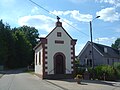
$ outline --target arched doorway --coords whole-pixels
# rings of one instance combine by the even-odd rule
[[[57,74],[64,74],[65,72],[65,55],[62,53],[56,53],[54,56],[54,73]]]

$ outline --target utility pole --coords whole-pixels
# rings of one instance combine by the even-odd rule
[[[90,31],[91,43],[91,53],[92,65],[92,69],[94,69],[94,54],[93,47],[93,43],[92,30],[92,21],[95,20],[95,19],[101,17],[99,16],[95,17],[91,22],[90,20]]]

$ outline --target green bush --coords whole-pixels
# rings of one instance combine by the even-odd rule
[[[95,78],[102,80],[115,80],[115,72],[113,67],[108,65],[103,65],[95,67]]]
[[[120,79],[120,63],[117,62],[113,64],[114,69],[114,71],[115,69],[116,79]]]
[[[82,75],[85,71],[85,69],[80,67],[78,67],[77,70],[76,74],[81,74]]]

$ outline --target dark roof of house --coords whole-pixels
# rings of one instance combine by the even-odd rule
[[[116,58],[120,58],[120,51],[109,46],[104,45],[95,43],[93,43],[93,45],[98,51],[104,55],[104,57]],[[107,54],[104,50],[105,47],[107,50]]]

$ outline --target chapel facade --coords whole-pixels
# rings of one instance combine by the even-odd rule
[[[34,47],[35,55],[35,61],[34,59],[35,65],[35,73],[39,76],[44,79],[47,78],[55,78],[53,79],[62,78],[67,78],[73,75],[75,70],[74,59],[75,61],[75,45],[77,40],[72,38],[66,31],[62,26],[62,22],[59,21],[60,18],[58,16],[57,18],[56,26],[46,37],[42,38],[41,36],[39,43]]]

